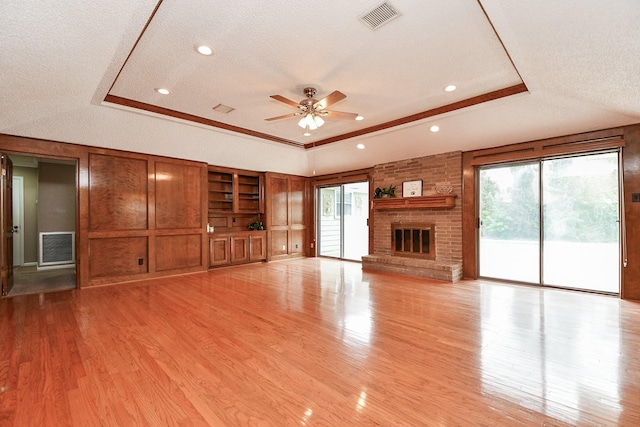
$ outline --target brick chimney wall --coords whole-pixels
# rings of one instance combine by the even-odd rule
[[[391,224],[396,222],[411,223],[435,223],[436,239],[436,261],[441,261],[462,263],[462,152],[452,152],[443,154],[381,164],[374,167],[373,178],[373,188],[396,185],[396,196],[402,197],[402,183],[406,181],[423,180],[423,196],[436,194],[436,186],[453,186],[453,194],[457,196],[454,208],[450,209],[375,210],[374,215],[374,255],[391,255]]]

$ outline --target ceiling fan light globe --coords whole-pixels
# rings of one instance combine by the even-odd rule
[[[315,116],[313,120],[314,120],[314,122],[317,127],[321,127],[325,122],[320,116]]]
[[[303,128],[307,128],[311,130],[316,130],[318,127],[315,120],[314,121],[314,116],[311,114],[307,114],[304,118],[299,121],[298,125]]]

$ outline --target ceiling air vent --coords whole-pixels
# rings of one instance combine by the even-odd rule
[[[233,111],[235,109],[234,108],[221,104],[219,104],[214,107],[213,108],[214,111],[221,113],[227,114]]]
[[[366,25],[375,30],[384,24],[401,15],[392,5],[387,2],[384,2],[370,11],[359,17]]]

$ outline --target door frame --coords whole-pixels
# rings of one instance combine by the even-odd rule
[[[13,184],[12,162],[8,155],[3,152],[0,154],[1,160],[0,206],[0,226],[1,248],[0,250],[2,259],[0,277],[1,283],[1,296],[6,297],[10,292],[13,286],[13,222],[12,218],[13,214],[12,202],[13,198],[12,190]]]
[[[13,256],[13,262],[14,266],[22,266],[24,263],[24,206],[24,176],[13,176],[12,201],[13,211],[13,223],[15,230],[17,225],[17,233],[13,233],[13,243],[14,247]]]
[[[364,184],[367,188],[367,205],[370,205],[369,201],[371,197],[371,179],[366,178],[344,181],[335,181],[325,184],[316,184],[314,187],[315,211],[313,217],[315,218],[314,233],[316,237],[316,256],[341,259],[342,260],[359,262],[360,261],[345,257],[345,193],[345,187],[354,184]],[[335,216],[336,205],[340,204],[339,231],[340,256],[336,257],[329,255],[323,255],[320,253],[322,248],[321,229],[322,223],[321,219],[324,207],[324,203],[321,196],[322,190],[327,189],[332,189],[335,188],[339,189],[339,198],[334,198],[331,208]],[[367,255],[371,249],[371,210],[369,206],[364,207],[367,212],[366,227],[368,228],[367,237]]]

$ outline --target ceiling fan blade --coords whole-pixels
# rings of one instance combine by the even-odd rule
[[[315,109],[323,109],[337,102],[346,98],[346,95],[345,95],[339,91],[334,91],[326,97],[315,103],[314,106]]]
[[[330,111],[324,110],[322,115],[324,118],[324,116],[332,118],[349,119],[355,120],[358,115],[357,113],[352,113],[336,111]]]
[[[274,99],[294,107],[298,108],[300,105],[300,104],[296,102],[284,97],[280,95],[271,95],[270,97]]]
[[[287,118],[295,117],[301,114],[299,113],[292,113],[284,115],[268,118],[264,120],[269,121],[270,121],[282,119]]]

